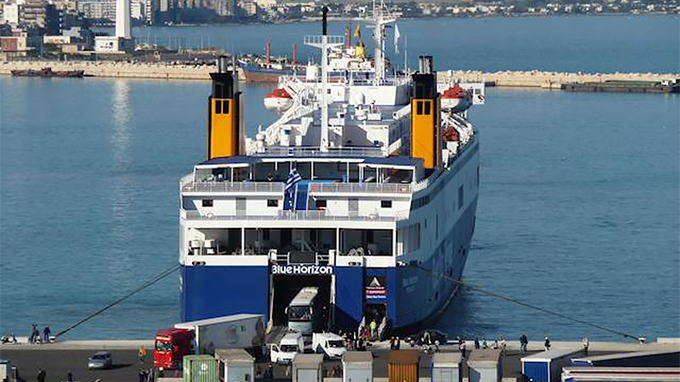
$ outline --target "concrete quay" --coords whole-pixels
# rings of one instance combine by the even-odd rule
[[[483,81],[494,86],[501,87],[538,88],[557,90],[561,90],[562,84],[573,83],[598,83],[608,81],[650,81],[654,82],[671,81],[680,78],[680,73],[580,73],[535,71],[501,71],[493,73],[487,73],[479,71],[450,71],[438,71],[438,81],[443,82],[457,81],[464,82],[478,82]]]
[[[40,345],[18,344],[8,344],[0,345],[0,358],[10,360],[19,370],[20,376],[27,381],[33,381],[39,367],[47,371],[47,381],[56,381],[64,379],[68,370],[72,371],[77,381],[88,381],[127,382],[137,380],[139,370],[152,367],[153,353],[153,341],[143,340],[118,341],[114,340],[101,340],[97,341],[66,341]],[[589,354],[595,355],[641,351],[680,350],[680,341],[675,339],[640,344],[635,342],[590,342]],[[521,352],[518,341],[508,341],[505,355],[503,359],[503,381],[508,382],[522,381],[520,357],[543,351],[543,344],[541,340],[534,341],[530,339],[528,352]],[[373,343],[366,349],[374,353],[374,382],[386,382],[389,353],[389,342]],[[87,370],[87,358],[98,350],[110,350],[115,365],[109,370]],[[419,370],[420,382],[431,382],[430,355],[421,352]],[[281,382],[290,381],[291,377],[287,373],[286,366],[278,365],[274,367],[272,380],[256,378],[254,382]],[[581,341],[571,342],[553,341],[552,349],[580,349],[582,345]],[[338,360],[329,360],[324,362],[324,369],[328,370],[341,364]],[[458,345],[444,345],[439,349],[443,352],[458,352]],[[141,363],[137,353],[140,345],[147,349],[147,355]],[[467,349],[470,354],[475,352],[473,341],[466,341]],[[267,366],[267,361],[261,361],[256,363],[262,372]],[[343,379],[326,377],[323,382],[339,382]],[[402,343],[402,349],[410,348],[407,344]],[[468,380],[467,370],[463,380]]]
[[[0,74],[11,75],[11,70],[39,70],[45,67],[50,67],[53,71],[83,70],[86,76],[118,78],[132,78],[174,80],[210,80],[209,73],[215,70],[215,66],[201,65],[192,65],[161,63],[144,63],[101,61],[10,61],[0,63]],[[438,72],[438,81],[443,82],[457,81],[466,82],[485,82],[491,86],[505,87],[538,88],[560,90],[562,85],[566,83],[579,83],[602,82],[613,80],[620,81],[669,81],[680,78],[680,73],[578,73],[535,71],[502,71],[491,73],[476,71],[458,71],[448,70]]]
[[[0,74],[11,75],[11,70],[39,70],[46,67],[50,67],[54,71],[83,70],[85,76],[96,77],[121,78],[156,79],[167,80],[210,80],[209,73],[215,70],[214,66],[198,65],[190,65],[159,63],[136,63],[105,61],[17,61],[0,63]]]

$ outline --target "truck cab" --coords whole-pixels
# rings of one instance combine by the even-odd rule
[[[158,331],[155,338],[154,363],[154,367],[160,369],[181,369],[184,355],[192,354],[192,342],[194,334],[192,330],[172,328]]]
[[[272,344],[270,348],[270,356],[271,362],[278,363],[291,363],[296,354],[303,353],[305,348],[304,343],[304,338],[301,333],[293,332],[289,332],[283,336],[279,344]]]
[[[312,337],[312,349],[319,354],[324,354],[325,357],[337,359],[341,358],[346,351],[344,339],[339,335],[332,333],[314,333]]]

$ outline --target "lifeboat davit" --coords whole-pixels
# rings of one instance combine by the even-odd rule
[[[452,86],[443,92],[441,98],[441,107],[445,110],[449,110],[454,113],[458,113],[466,110],[472,105],[472,100],[471,93],[467,91],[457,84]]]
[[[285,89],[281,89],[277,88],[270,93],[266,94],[264,98],[264,105],[267,110],[273,111],[280,114],[284,112],[290,108],[293,104],[293,100],[289,93]]]

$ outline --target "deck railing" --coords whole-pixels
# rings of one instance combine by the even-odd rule
[[[228,181],[218,182],[196,182],[192,181],[183,184],[181,188],[182,192],[194,192],[217,193],[222,192],[226,193],[235,192],[241,192],[245,193],[256,192],[279,193],[283,193],[285,184],[281,182],[232,182]]]
[[[360,215],[355,212],[351,212],[344,216],[336,215],[332,215],[323,210],[313,210],[295,211],[281,210],[275,215],[250,215],[246,214],[240,215],[218,215],[211,213],[207,213],[203,215],[198,211],[185,211],[185,219],[195,221],[232,221],[236,220],[257,221],[269,221],[273,220],[282,221],[360,221],[383,222],[394,222],[407,219],[409,211],[398,212],[393,215],[380,215],[376,214]]]
[[[282,156],[305,157],[383,157],[384,154],[381,148],[375,147],[357,147],[331,148],[327,151],[323,151],[318,147],[297,147],[293,146],[289,147],[273,146],[275,147],[266,147],[263,152],[254,154],[254,156]]]
[[[387,183],[312,183],[309,187],[309,193],[370,193],[399,194],[410,194],[412,190],[411,184]]]

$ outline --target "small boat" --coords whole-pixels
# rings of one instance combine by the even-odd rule
[[[293,100],[290,94],[284,89],[277,88],[270,93],[266,94],[264,98],[264,105],[267,110],[277,112],[275,113],[281,114],[290,108],[293,104]]]
[[[680,84],[678,80],[666,81],[639,81],[617,80],[609,80],[611,81],[597,82],[573,83],[567,83],[562,85],[562,89],[567,91],[582,92],[614,92],[637,93],[676,93],[680,92]]]
[[[11,72],[12,76],[29,77],[38,77],[49,78],[53,77],[72,78],[80,78],[84,77],[84,70],[55,71],[48,67],[38,70],[29,69],[25,70],[12,70]]]
[[[472,104],[472,96],[471,92],[467,91],[462,87],[458,84],[454,84],[442,93],[441,100],[441,108],[445,110],[449,110],[454,113],[459,113],[464,111],[468,109]]]

